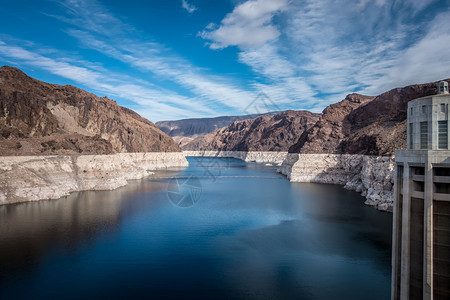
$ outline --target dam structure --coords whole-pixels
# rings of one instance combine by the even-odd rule
[[[392,284],[391,293],[391,299],[450,299],[450,169],[449,110],[450,98],[448,82],[441,81],[438,86],[438,94],[413,100],[408,103],[407,124],[407,150],[396,151],[395,160],[395,174],[393,218]]]

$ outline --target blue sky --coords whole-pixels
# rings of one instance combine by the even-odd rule
[[[328,105],[339,101],[352,92],[375,95],[396,87],[433,81],[450,77],[450,0],[242,0],[151,0],[145,1],[95,0],[0,0],[0,65],[11,65],[21,69],[31,76],[44,81],[61,84],[71,84],[99,95],[117,100],[119,104],[131,108],[152,121],[187,118],[252,113],[252,103],[261,92],[268,96],[273,109],[303,109],[319,112]]]

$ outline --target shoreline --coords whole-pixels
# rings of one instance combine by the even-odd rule
[[[356,154],[302,154],[282,152],[258,151],[182,151],[187,156],[220,157],[230,157],[240,159],[247,162],[270,163],[279,166],[277,172],[283,174],[292,182],[308,182],[338,184],[349,190],[353,190],[359,193],[366,198],[365,204],[376,208],[381,211],[392,212],[393,205],[394,163],[394,157],[386,156],[372,156]]]
[[[187,167],[188,163],[182,152],[148,152],[144,153],[119,153],[108,155],[61,155],[39,156],[0,156],[0,205],[15,203],[59,198],[68,195],[72,192],[90,190],[112,190],[127,184],[129,180],[140,179],[154,174],[155,170],[182,167]]]
[[[256,151],[184,151],[176,152],[120,153],[108,155],[60,155],[38,156],[0,156],[0,205],[5,204],[52,199],[57,199],[76,191],[95,190],[112,190],[127,184],[128,180],[139,179],[153,175],[156,170],[189,166],[185,156],[202,157],[227,157],[239,159],[248,162],[271,164],[278,167],[277,172],[283,174],[292,182],[304,182],[327,183],[343,185],[347,189],[356,191],[366,198],[365,204],[374,207],[379,210],[391,212],[393,205],[394,157],[341,154],[300,154],[284,152]]]
[[[283,163],[287,156],[289,152],[263,151],[210,151],[207,150],[203,151],[183,151],[184,156],[205,157],[224,157],[235,158],[240,159],[246,162],[267,163],[274,164],[279,166]]]

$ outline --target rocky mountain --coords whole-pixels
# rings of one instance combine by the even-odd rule
[[[128,109],[105,97],[101,98],[84,90],[68,85],[64,86],[42,82],[28,76],[18,69],[4,65],[0,70],[0,155],[72,154],[76,153],[91,154],[108,154],[122,152],[175,152],[181,150],[176,143],[151,122]]]
[[[160,121],[155,123],[161,130],[170,136],[181,145],[184,145],[188,143],[198,136],[207,134],[219,129],[227,126],[234,122],[249,119],[254,119],[264,114],[249,114],[251,115],[233,116],[223,116],[211,118],[195,118],[172,121]],[[266,113],[269,115],[273,115],[276,113]]]
[[[288,152],[317,154],[322,153],[378,155],[393,155],[395,150],[406,148],[406,129],[407,107],[408,101],[437,93],[437,82],[432,83],[420,84],[393,89],[376,97],[371,97],[354,94],[349,95],[341,102],[328,106],[323,112],[321,119],[311,128],[302,134],[297,142],[290,148]]]
[[[308,130],[302,133],[297,143],[290,148],[289,152],[316,153],[334,153],[339,144],[346,134],[351,126],[346,118],[347,115],[357,108],[366,104],[375,98],[358,94],[350,94],[343,100],[327,107],[323,110],[322,115],[318,122]]]
[[[215,150],[238,151],[287,151],[290,146],[294,143],[303,132],[315,124],[321,115],[305,111],[294,111],[290,110],[272,115],[263,115],[255,119],[236,121],[229,125],[214,132],[197,138],[183,147],[183,150]]]

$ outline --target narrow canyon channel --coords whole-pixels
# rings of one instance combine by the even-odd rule
[[[158,171],[155,176],[132,182],[126,186],[112,191],[78,192],[61,199],[0,206],[0,299],[96,299],[129,298],[162,299],[389,299],[391,275],[391,240],[392,214],[378,211],[363,204],[365,199],[357,193],[336,185],[301,183],[291,183],[272,166],[225,158],[190,158],[187,169]]]

